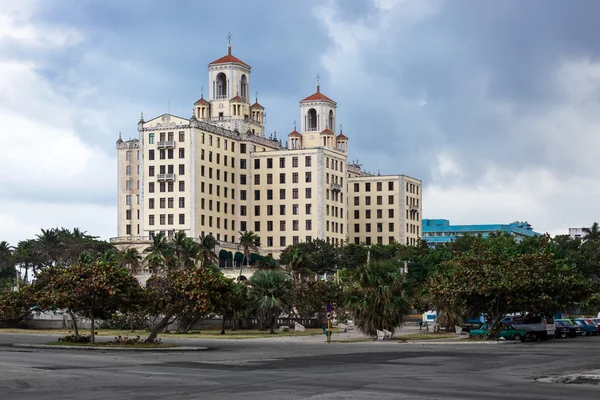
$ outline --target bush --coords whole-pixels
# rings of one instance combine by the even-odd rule
[[[143,340],[138,336],[131,338],[127,336],[119,336],[114,337],[114,341],[109,342],[108,344],[113,345],[129,345],[133,346],[141,344],[154,344],[159,345],[163,343],[160,338],[155,339],[149,342],[150,341]]]
[[[130,330],[150,330],[149,322],[147,317],[144,313],[128,312],[126,313],[118,313],[114,315],[102,322],[101,327],[103,329]]]
[[[90,343],[91,341],[91,336],[89,335],[86,336],[82,335],[68,335],[58,339],[59,342],[80,343]]]

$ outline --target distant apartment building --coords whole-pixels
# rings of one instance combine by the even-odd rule
[[[493,233],[507,233],[513,236],[518,240],[527,237],[539,236],[540,234],[533,231],[532,226],[527,222],[515,222],[508,224],[494,224],[472,225],[451,225],[448,219],[424,219],[422,222],[423,239],[432,244],[447,243],[452,241],[461,236],[470,235],[480,236],[486,238]]]
[[[323,94],[317,82],[316,92],[300,101],[300,127],[288,134],[285,144],[274,135],[264,137],[265,109],[257,100],[250,102],[250,66],[233,56],[229,45],[227,54],[208,65],[209,84],[208,97],[201,96],[194,104],[193,114],[189,119],[167,114],[146,120],[142,115],[137,127],[138,138],[124,142],[120,136],[117,142],[118,164],[118,236],[111,241],[120,246],[146,246],[154,235],[162,233],[169,237],[181,230],[191,237],[211,234],[219,241],[221,249],[236,250],[240,231],[253,231],[261,238],[261,254],[271,254],[276,257],[286,246],[319,238],[340,247],[347,241],[358,243],[415,243],[420,235],[421,215],[421,181],[402,175],[376,176],[365,172],[356,164],[348,164],[348,137],[336,129],[337,103]]]
[[[583,229],[590,229],[588,228],[580,227],[582,228],[569,228],[569,236],[573,239],[585,239],[585,238],[587,235],[586,231]]]

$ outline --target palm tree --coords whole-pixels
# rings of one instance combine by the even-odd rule
[[[171,266],[172,248],[168,242],[167,239],[163,233],[160,233],[153,237],[153,242],[148,248],[144,249],[144,253],[148,253],[145,258],[153,273],[157,273],[161,269]]]
[[[585,236],[585,240],[588,241],[594,242],[600,240],[600,227],[598,223],[594,222],[592,226],[589,228],[583,228],[582,231],[586,234]]]
[[[5,241],[0,241],[0,271],[7,269],[13,264],[13,253],[15,248],[9,245],[9,243]]]
[[[13,256],[13,260],[18,266],[20,270],[24,269],[24,281],[26,284],[29,280],[29,269],[31,268],[35,274],[36,265],[38,265],[41,263],[39,255],[36,250],[37,244],[33,238],[28,240],[20,241],[14,251]]]
[[[286,269],[293,279],[295,283],[299,282],[303,274],[309,274],[312,272],[305,267],[307,260],[305,255],[301,249],[295,248],[291,256],[291,260],[286,267]]]
[[[354,277],[355,285],[350,289],[349,308],[354,310],[357,320],[357,327],[364,333],[371,336],[375,336],[378,330],[387,330],[392,332],[404,322],[404,315],[408,314],[409,308],[404,291],[404,279],[396,262],[387,260],[383,261],[373,261],[357,269]]]
[[[260,245],[260,238],[258,235],[251,231],[244,232],[240,231],[239,233],[240,235],[238,248],[243,248],[245,261],[247,266],[249,266],[249,256],[251,250],[257,252]],[[241,280],[243,269],[243,261],[240,267],[240,273],[238,279]]]
[[[181,262],[181,257],[183,250],[184,243],[186,242],[187,237],[185,233],[186,232],[180,231],[175,233],[172,241],[171,244],[174,253],[177,259],[177,263],[180,264]]]
[[[118,252],[118,265],[122,267],[128,267],[132,274],[137,274],[140,270],[142,259],[142,257],[139,252],[135,247],[129,247]]]
[[[294,292],[294,286],[292,281],[288,275],[276,270],[259,270],[250,278],[249,283],[250,288],[249,292],[249,296],[255,308],[267,323],[271,334],[275,333],[274,328],[275,322],[278,316],[284,311],[291,310],[293,302]]]
[[[210,235],[201,235],[199,238],[197,256],[202,266],[209,264],[218,262],[218,256],[216,255],[214,250],[218,243],[218,242],[213,236],[209,234]]]
[[[105,263],[103,264],[113,265],[118,263],[118,253],[114,250],[111,249],[106,251],[98,258],[99,263]]]
[[[276,270],[280,269],[279,263],[272,256],[269,256],[261,258],[260,259],[256,261],[256,267],[260,269]]]
[[[46,230],[41,229],[41,234],[36,235],[36,251],[41,257],[43,266],[47,267],[56,263],[59,259],[59,254],[61,253],[63,246],[59,236],[59,230],[54,228]]]

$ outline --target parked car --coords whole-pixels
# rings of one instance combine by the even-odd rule
[[[564,338],[569,337],[576,337],[582,334],[583,328],[574,324],[571,320],[567,319],[555,319],[555,323],[557,330],[556,337]]]
[[[598,326],[589,319],[577,318],[573,320],[574,324],[583,328],[583,333],[582,331],[581,336],[592,335],[596,335],[599,333]]]
[[[600,318],[591,318],[591,321],[597,325],[600,326]]]
[[[528,334],[528,338],[532,340],[542,339],[543,340],[548,340],[554,337],[556,332],[556,328],[553,316],[548,316],[529,314],[524,315],[507,315],[501,322],[506,325],[511,325],[516,329],[525,330]]]
[[[524,341],[528,334],[525,330],[515,329],[512,325],[508,325],[501,330],[496,337],[503,338],[509,340],[517,340]],[[486,323],[479,329],[472,329],[470,332],[470,336],[488,335],[488,324]]]

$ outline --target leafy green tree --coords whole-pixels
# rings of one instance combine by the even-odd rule
[[[318,281],[308,281],[296,283],[295,288],[294,308],[297,314],[302,318],[310,318],[320,311],[324,311],[327,304],[330,303],[338,313],[339,318],[344,312],[346,301],[346,294],[343,286],[331,281],[316,280]]]
[[[260,269],[267,269],[276,270],[280,269],[280,267],[278,261],[273,258],[273,257],[269,255],[270,256],[262,257],[260,258],[256,261],[255,266]]]
[[[128,247],[118,252],[117,257],[119,266],[127,268],[130,270],[133,275],[138,274],[141,270],[142,261],[142,257],[137,248],[133,247]]]
[[[153,237],[152,243],[148,248],[144,249],[144,253],[146,253],[145,261],[147,262],[152,272],[156,274],[168,269],[171,264],[171,259],[173,255],[173,249],[168,242],[164,234],[160,233]]]
[[[146,282],[146,288],[149,298],[150,312],[161,316],[160,321],[156,324],[146,340],[151,343],[156,339],[157,335],[178,317],[188,316],[188,326],[182,328],[182,331],[186,331],[200,318],[216,312],[218,305],[223,303],[223,298],[228,295],[231,285],[231,279],[226,278],[218,269],[207,266],[203,266],[196,268],[180,270],[172,270],[161,276],[153,276]]]
[[[356,270],[354,274],[354,283],[349,292],[348,307],[354,312],[357,322],[356,327],[367,335],[375,336],[378,330],[387,330],[393,333],[404,321],[404,317],[408,314],[409,306],[404,290],[404,279],[399,269],[399,263],[392,261],[374,261]]]
[[[35,303],[40,309],[51,310],[62,308],[68,309],[75,313],[81,313],[91,320],[91,341],[95,342],[95,318],[107,319],[118,310],[126,310],[129,306],[137,303],[140,295],[140,287],[139,283],[126,268],[119,267],[114,263],[97,260],[89,264],[78,263],[68,267],[51,266],[43,270],[32,287],[35,293]]]
[[[353,270],[366,264],[367,260],[368,247],[364,245],[361,245],[353,243],[349,243],[342,247],[340,255],[340,266],[346,269]]]
[[[258,235],[251,231],[244,232],[240,231],[239,246],[243,249],[244,255],[244,259],[248,268],[249,264],[250,252],[251,251],[257,252],[260,245],[260,238]],[[238,279],[241,279],[243,270],[243,261],[240,267],[240,273]]]
[[[31,298],[31,291],[27,286],[17,291],[13,291],[12,288],[6,288],[0,292],[0,327],[7,328],[18,327],[21,322],[30,314],[32,310],[30,296]]]
[[[302,278],[309,276],[313,273],[311,270],[307,268],[308,261],[306,256],[300,248],[294,248],[292,251],[291,257],[287,264],[285,268],[288,273],[292,276],[294,283],[302,281]]]
[[[340,253],[339,249],[321,239],[316,239],[309,242],[301,242],[297,244],[286,247],[280,256],[279,262],[283,265],[288,265],[292,261],[296,248],[302,252],[304,258],[303,267],[309,270],[316,274],[332,273],[338,269],[340,265]]]
[[[282,312],[291,310],[293,305],[294,291],[293,283],[289,276],[279,271],[273,270],[259,270],[253,274],[249,281],[249,285],[250,289],[249,294],[251,300],[259,314],[263,318],[267,325],[271,334],[275,333],[274,330],[276,320]]]
[[[521,252],[517,244],[508,242],[503,238],[475,239],[471,249],[461,253],[454,259],[449,261],[432,276],[428,284],[428,291],[436,301],[457,305],[462,304],[476,311],[485,313],[489,317],[490,335],[495,334],[500,328],[500,322],[506,314],[527,312],[552,314],[588,297],[593,291],[594,287],[591,281],[582,276],[575,268],[562,260],[553,259],[548,238],[541,238],[540,248],[527,253]]]

